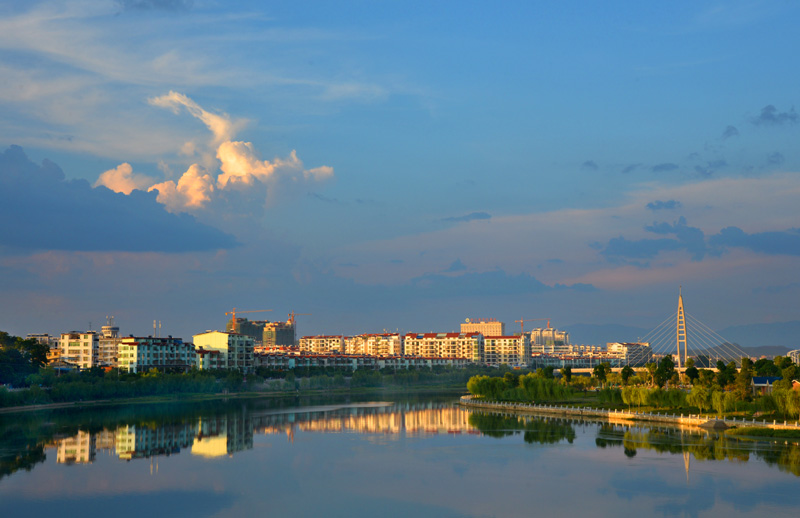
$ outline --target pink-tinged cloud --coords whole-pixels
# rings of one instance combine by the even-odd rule
[[[128,163],[123,163],[115,168],[103,172],[93,186],[96,187],[102,185],[116,192],[128,195],[134,190],[138,190],[147,191],[155,180],[151,177],[139,174],[134,174],[132,166]]]
[[[285,158],[277,157],[271,160],[261,160],[252,142],[232,141],[238,130],[244,126],[245,121],[232,119],[226,114],[215,114],[204,109],[184,94],[171,91],[166,95],[149,99],[150,104],[179,113],[183,109],[206,125],[213,135],[214,156],[210,153],[205,153],[210,168],[205,168],[199,164],[192,164],[178,180],[166,180],[159,183],[147,176],[134,173],[131,166],[125,163],[102,174],[94,186],[103,185],[117,192],[129,194],[135,189],[158,192],[157,201],[163,204],[172,212],[195,212],[206,208],[218,197],[222,203],[250,204],[263,208],[271,200],[303,185],[320,182],[333,178],[334,170],[329,166],[321,166],[307,169],[294,150]],[[185,155],[199,154],[194,142],[186,142],[178,152]],[[236,197],[227,197],[225,191],[236,191]],[[219,174],[208,169],[219,167]]]

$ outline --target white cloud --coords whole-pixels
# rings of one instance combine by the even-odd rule
[[[128,195],[135,189],[144,191],[148,190],[155,180],[148,176],[133,173],[132,166],[128,163],[123,163],[113,169],[107,170],[101,174],[93,186],[96,187],[102,185],[114,191]]]
[[[234,138],[237,132],[248,122],[244,120],[233,120],[226,114],[215,114],[205,110],[187,96],[178,92],[170,91],[168,94],[147,100],[152,105],[172,110],[175,115],[179,113],[181,107],[185,108],[192,116],[202,121],[214,135],[213,144],[218,145],[224,141]]]
[[[173,212],[187,211],[194,212],[208,207],[213,200],[224,191],[235,191],[239,194],[231,202],[238,205],[252,203],[261,208],[278,195],[291,194],[291,190],[303,185],[324,181],[334,177],[333,167],[323,166],[307,169],[294,150],[285,158],[276,157],[272,160],[261,160],[253,144],[249,142],[230,140],[245,123],[241,120],[234,120],[226,114],[216,114],[206,110],[187,96],[171,90],[167,95],[149,99],[150,104],[180,113],[183,109],[204,123],[214,136],[210,144],[216,151],[215,159],[210,150],[199,148],[192,142],[185,142],[179,151],[183,154],[209,156],[209,169],[196,163],[191,165],[177,181],[169,180],[159,182],[148,176],[135,174],[130,164],[125,163],[100,175],[94,186],[103,185],[117,192],[128,194],[135,189],[158,192],[157,201],[165,205]],[[167,166],[163,165],[161,170],[170,171]],[[220,174],[213,172],[219,167]]]

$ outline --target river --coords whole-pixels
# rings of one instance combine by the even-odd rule
[[[357,396],[240,400],[177,404],[133,405],[0,415],[0,503],[3,516],[116,517],[182,516],[203,517],[275,516],[488,517],[545,516],[796,516],[800,507],[800,447],[797,443],[739,440],[695,429],[528,416],[504,415],[459,407],[454,396],[403,397],[374,394]]]

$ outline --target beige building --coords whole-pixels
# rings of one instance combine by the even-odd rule
[[[504,364],[511,366],[526,366],[530,364],[531,360],[531,351],[530,342],[527,334],[520,336],[488,336],[484,337],[484,359],[486,364],[490,366],[499,366]]]
[[[484,363],[484,336],[478,332],[472,333],[409,333],[404,336],[404,355],[409,356],[415,356],[441,358],[465,358],[474,363]]]
[[[219,351],[223,358],[220,360],[221,368],[232,370],[238,370],[245,374],[254,372],[254,341],[252,337],[240,334],[215,331],[209,331],[193,336],[195,347],[208,351]]]
[[[486,336],[505,336],[505,324],[495,319],[473,319],[467,318],[464,323],[461,324],[461,333],[480,333]]]
[[[59,355],[61,360],[68,363],[76,366],[81,369],[88,369],[99,365],[99,335],[93,331],[83,333],[75,331],[73,332],[61,334],[59,342]]]
[[[403,340],[399,333],[386,333],[384,334],[366,334],[349,337],[344,338],[344,351],[348,354],[356,354],[374,356],[401,356],[403,353]]]
[[[183,342],[181,338],[125,337],[118,344],[118,367],[122,370],[135,373],[148,371],[152,369],[175,371],[188,371],[195,363],[195,352],[193,344]]]
[[[324,335],[308,336],[301,338],[299,347],[300,351],[313,354],[321,354],[344,353],[345,349],[345,340],[344,336]]]

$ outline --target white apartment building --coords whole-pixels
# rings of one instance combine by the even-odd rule
[[[254,372],[254,341],[252,337],[240,334],[217,331],[209,331],[193,336],[195,347],[208,351],[219,351],[222,355],[220,362],[222,364],[221,368],[233,370],[238,370],[244,374],[248,374]]]
[[[465,358],[474,363],[482,363],[484,359],[484,338],[481,333],[409,333],[404,336],[404,355],[409,356],[415,356],[439,358]]]
[[[93,331],[83,333],[75,331],[68,333],[61,333],[59,343],[59,356],[62,361],[75,365],[82,369],[88,369],[99,365],[99,335]]]
[[[615,342],[613,343],[607,343],[606,349],[609,356],[620,359],[623,365],[640,366],[644,365],[652,360],[653,353],[648,342],[625,343]]]
[[[569,345],[569,334],[565,331],[561,331],[554,328],[546,327],[548,328],[539,328],[533,329],[530,333],[530,340],[532,353],[555,354],[565,354],[571,352]]]
[[[122,338],[117,347],[118,357],[117,361],[119,369],[134,373],[146,372],[153,368],[163,370],[188,371],[195,363],[195,352],[193,344],[183,342],[181,338],[165,337],[131,337]]]
[[[520,336],[488,336],[484,337],[484,359],[486,364],[490,366],[499,366],[503,364],[511,366],[527,366],[531,361],[531,348],[529,339],[527,334]]]
[[[315,354],[320,354],[343,353],[345,350],[345,340],[344,336],[322,335],[316,336],[307,336],[301,338],[299,347],[300,351]]]
[[[344,338],[344,352],[347,354],[353,354],[375,356],[401,356],[403,353],[403,341],[401,336],[397,333],[386,333],[384,334],[366,334],[349,337]]]

